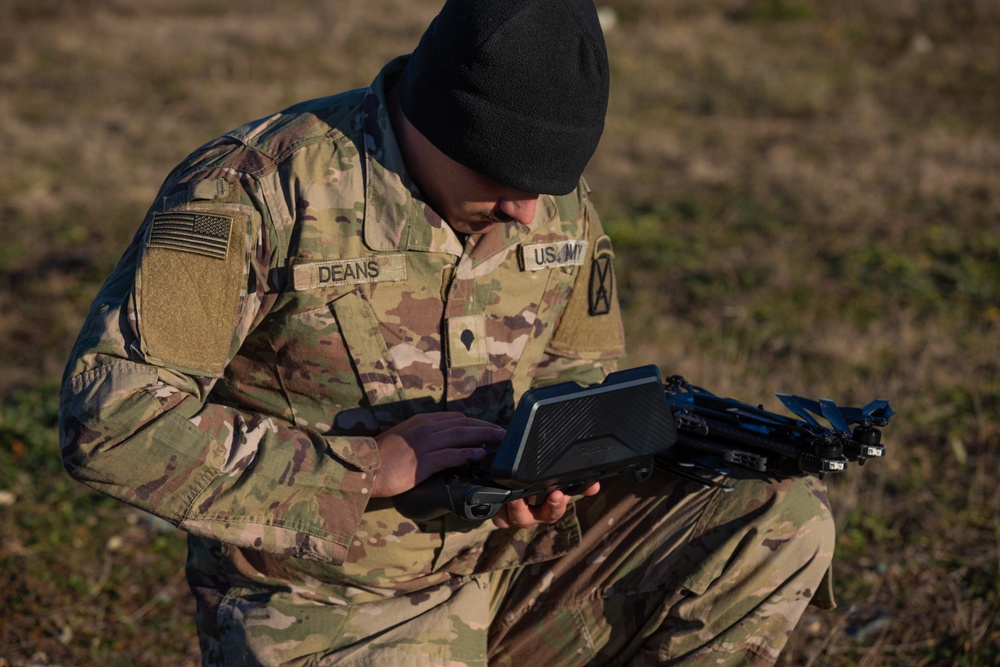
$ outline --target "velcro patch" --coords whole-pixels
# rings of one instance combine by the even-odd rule
[[[222,207],[214,204],[209,208],[154,213],[147,244],[140,261],[135,285],[136,319],[142,351],[150,362],[167,366],[200,376],[219,376],[230,357],[242,296],[247,288],[249,271],[248,243],[252,243],[259,223],[251,207],[234,205]]]
[[[147,244],[149,248],[158,247],[199,254],[224,260],[228,254],[233,217],[200,212],[168,211],[153,214],[153,219]]]
[[[293,290],[298,291],[320,288],[367,283],[400,281],[406,279],[406,268],[405,257],[402,253],[390,255],[375,255],[362,258],[298,263],[291,266],[291,282]]]
[[[587,240],[568,240],[547,243],[524,245],[520,246],[520,260],[522,271],[533,271],[568,266],[579,266],[584,263],[588,244]]]

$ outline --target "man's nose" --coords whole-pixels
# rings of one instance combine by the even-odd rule
[[[525,193],[516,195],[503,197],[499,203],[499,207],[502,212],[517,222],[526,225],[530,223],[534,218],[538,195]]]

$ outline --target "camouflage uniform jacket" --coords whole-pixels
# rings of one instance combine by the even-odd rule
[[[387,116],[384,91],[406,60],[389,63],[371,87],[305,103],[244,126],[198,149],[170,174],[129,249],[94,301],[65,371],[61,410],[61,443],[65,468],[95,489],[169,520],[206,544],[222,543],[245,557],[286,559],[350,581],[400,586],[432,573],[472,573],[555,557],[575,545],[579,531],[572,511],[557,526],[531,531],[496,531],[490,523],[471,530],[446,520],[418,526],[403,519],[386,499],[368,498],[380,461],[373,435],[415,413],[448,409],[503,424],[516,400],[530,385],[565,380],[600,381],[624,352],[621,322],[606,266],[611,249],[582,187],[566,197],[541,196],[531,225],[501,224],[465,245],[423,201],[407,175]]]

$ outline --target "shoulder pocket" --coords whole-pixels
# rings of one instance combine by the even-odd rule
[[[230,356],[240,307],[247,290],[250,244],[247,239],[252,239],[254,215],[252,208],[238,204],[199,203],[152,214],[136,278],[135,299],[136,326],[139,333],[141,350],[148,361],[173,367],[193,375],[220,376]]]

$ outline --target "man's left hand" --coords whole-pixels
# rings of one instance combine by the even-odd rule
[[[500,528],[508,528],[513,527],[526,528],[542,524],[553,524],[559,521],[564,515],[571,499],[566,494],[559,490],[554,490],[546,497],[544,502],[539,505],[531,505],[527,499],[519,499],[506,503],[492,519],[493,523]],[[582,496],[592,496],[599,492],[600,484],[596,482],[581,493]]]

